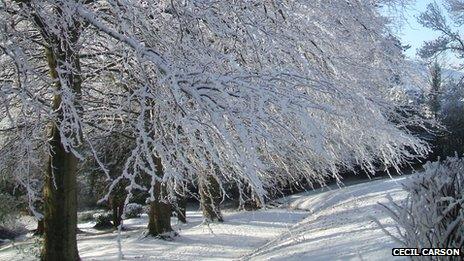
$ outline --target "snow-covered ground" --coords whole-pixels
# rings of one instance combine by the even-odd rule
[[[172,241],[164,241],[143,236],[148,217],[126,220],[125,225],[127,230],[122,232],[122,249],[125,259],[144,260],[206,260],[231,259],[254,260],[348,260],[393,260],[390,249],[397,245],[377,227],[371,218],[375,218],[388,225],[392,221],[381,211],[378,202],[387,202],[386,195],[390,194],[395,200],[400,200],[406,196],[401,186],[401,182],[407,182],[407,177],[377,180],[340,188],[325,188],[280,199],[281,207],[271,209],[249,212],[226,211],[224,214],[226,222],[222,224],[212,224],[208,226],[201,223],[201,213],[197,210],[188,211],[189,224],[174,224],[180,235]],[[92,229],[92,223],[79,224],[79,228],[85,232],[78,235],[79,254],[83,260],[118,260],[117,232],[103,232]],[[28,239],[14,245],[9,244],[0,248],[0,260],[34,260],[34,240]]]
[[[373,220],[374,218],[380,221],[390,232],[395,233],[392,224],[392,220],[386,216],[378,202],[387,203],[386,195],[390,194],[395,201],[405,198],[406,194],[402,189],[401,183],[406,181],[406,178],[378,180],[350,186],[339,189],[334,189],[320,193],[315,192],[293,196],[289,199],[289,208],[293,210],[305,210],[309,212],[306,218],[284,233],[248,255],[243,259],[262,260],[274,259],[279,260],[400,260],[391,255],[392,248],[399,246],[379,228]]]

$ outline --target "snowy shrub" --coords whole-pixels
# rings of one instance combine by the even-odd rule
[[[0,244],[2,241],[11,240],[18,236],[19,234],[12,230],[5,227],[0,226]]]
[[[94,226],[94,228],[99,229],[106,229],[111,228],[113,227],[112,218],[112,214],[106,213],[97,213],[99,214],[95,214],[94,216],[96,223]]]
[[[402,202],[398,204],[390,200],[390,206],[384,206],[389,214],[397,223],[397,230],[400,236],[394,236],[385,230],[386,233],[402,243],[405,247],[426,248],[460,248],[464,251],[464,212],[463,208],[464,202],[464,160],[457,158],[449,158],[442,162],[427,163],[425,166],[425,173],[405,186],[405,190],[409,192],[408,197]]]
[[[27,232],[24,226],[19,220],[19,209],[18,204],[19,206],[18,200],[14,197],[8,194],[0,193],[0,242],[7,240],[11,240],[23,233]]]
[[[15,221],[18,214],[18,210],[17,205],[15,198],[10,195],[6,194],[0,193],[0,225],[6,226],[10,225],[10,223]]]
[[[81,222],[85,222],[94,221],[95,219],[95,212],[91,211],[88,211],[84,212],[78,213],[78,221]]]
[[[144,210],[142,205],[135,203],[130,203],[126,205],[125,212],[125,218],[129,219],[132,218],[136,218],[140,217]]]
[[[150,206],[148,205],[143,205],[142,209],[143,213],[148,214],[150,211]]]

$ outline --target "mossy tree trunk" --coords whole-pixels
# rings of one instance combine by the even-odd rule
[[[203,215],[206,220],[210,222],[223,222],[223,219],[220,208],[220,204],[222,200],[222,193],[220,185],[214,176],[210,175],[205,176],[200,178],[199,190],[200,194],[201,204]]]
[[[154,186],[154,201],[149,202],[150,208],[148,230],[149,235],[154,236],[163,236],[172,231],[171,222],[171,215],[172,211],[171,206],[168,202],[164,202],[163,198],[166,194],[166,189],[164,185],[160,182],[156,182]],[[159,177],[163,177],[163,170],[162,163],[160,158],[155,158],[155,162],[157,166],[157,174]]]
[[[61,139],[58,128],[55,125],[52,129],[52,136],[50,142],[50,157],[47,175],[45,180],[44,203],[45,216],[44,219],[44,248],[42,254],[42,260],[50,261],[55,260],[70,261],[79,260],[78,254],[76,237],[77,217],[77,205],[76,182],[77,161],[76,157],[71,153],[66,151],[61,143]]]
[[[39,16],[34,19],[41,30],[42,34],[48,45],[46,52],[50,75],[54,83],[55,93],[53,97],[52,108],[56,115],[55,121],[51,123],[49,137],[49,157],[44,186],[44,246],[41,256],[41,260],[52,261],[72,261],[79,260],[76,237],[77,219],[77,165],[78,161],[75,155],[64,146],[61,139],[62,134],[74,140],[80,134],[72,133],[61,133],[61,126],[64,122],[64,113],[61,106],[62,98],[61,93],[64,82],[74,95],[74,106],[82,112],[78,102],[81,96],[81,89],[80,62],[78,57],[77,44],[81,30],[80,23],[76,20],[71,24],[61,25],[65,28],[58,33],[66,35],[57,35],[42,24]],[[61,14],[61,10],[57,8],[56,12]]]

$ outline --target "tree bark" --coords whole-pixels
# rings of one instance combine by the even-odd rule
[[[183,223],[187,223],[186,216],[186,199],[184,195],[177,195],[177,197],[175,209],[176,216],[178,220],[179,221]]]
[[[250,187],[247,187],[245,190],[245,196],[247,197],[243,205],[243,209],[247,210],[248,211],[252,211],[260,209],[262,206],[262,205],[255,193]]]
[[[43,217],[37,221],[37,227],[34,231],[33,235],[36,236],[43,236],[44,234],[44,221]],[[39,210],[39,211],[43,213],[44,211],[43,206],[43,202],[37,200],[34,205],[35,205],[35,208]],[[42,189],[42,195],[44,192],[42,187]]]
[[[200,178],[200,184],[199,188],[200,192],[201,204],[203,215],[206,221],[213,222],[223,222],[223,219],[220,208],[220,204],[222,200],[222,195],[220,186],[218,182],[215,177],[211,175],[206,175],[208,176]]]
[[[156,193],[154,201],[150,202],[149,225],[148,224],[149,235],[154,236],[162,236],[167,233],[173,231],[171,225],[171,205],[161,201],[161,193],[163,189],[163,185],[158,182],[154,185],[155,187],[155,193]]]
[[[83,112],[78,102],[81,95],[81,89],[80,62],[78,57],[77,44],[81,30],[79,22],[75,21],[73,25],[65,25],[62,33],[66,36],[55,35],[45,27],[41,27],[42,33],[49,47],[45,49],[51,78],[54,82],[55,93],[53,97],[52,108],[57,117],[51,124],[49,138],[49,158],[44,187],[44,246],[41,256],[41,260],[52,261],[72,261],[79,260],[76,237],[77,221],[77,166],[78,160],[74,154],[63,145],[61,136],[65,135],[71,140],[81,133],[61,133],[60,127],[64,122],[62,106],[62,97],[60,93],[63,81],[74,95],[74,105],[78,111]],[[36,17],[37,25],[42,26],[40,18]],[[78,144],[73,144],[75,150]],[[57,12],[62,12],[58,7]]]
[[[171,226],[171,215],[172,211],[171,208],[171,203],[163,202],[162,198],[166,193],[166,189],[164,185],[157,181],[154,186],[154,201],[150,201],[150,208],[148,230],[148,234],[152,236],[156,236],[164,238],[165,235],[173,230]],[[155,158],[155,162],[157,166],[157,174],[160,178],[164,175],[161,160],[160,158]]]
[[[37,227],[35,231],[34,230],[34,235],[37,236],[42,236],[44,233],[44,221],[43,219],[39,219],[37,223]]]
[[[45,212],[44,221],[44,248],[42,254],[42,260],[50,261],[57,260],[55,261],[79,260],[76,237],[77,217],[77,204],[76,181],[77,159],[71,152],[67,152],[61,143],[61,139],[58,127],[52,126],[52,134],[50,142],[50,156],[47,174],[45,179],[44,196],[44,208]]]
[[[111,206],[113,214],[112,216],[113,222],[113,226],[117,228],[122,222],[122,217],[124,206],[124,200],[120,201],[113,199],[111,202]]]

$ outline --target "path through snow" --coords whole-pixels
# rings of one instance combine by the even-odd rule
[[[189,224],[178,224],[174,226],[179,232],[180,236],[173,241],[165,241],[142,237],[147,223],[147,217],[126,220],[125,224],[128,229],[122,233],[122,242],[124,257],[129,260],[223,260],[228,259],[261,260],[393,260],[390,249],[397,245],[377,227],[371,218],[375,217],[383,223],[391,225],[391,221],[380,209],[378,202],[387,202],[386,195],[390,194],[395,200],[400,200],[407,195],[402,189],[401,183],[407,181],[407,177],[377,180],[340,188],[325,188],[288,197],[281,200],[282,208],[248,212],[225,211],[225,224],[201,225],[201,213],[195,209],[188,212]],[[117,232],[101,233],[91,228],[92,223],[78,225],[86,233],[78,235],[78,243],[80,255],[83,260],[117,260],[118,250],[116,240]],[[18,254],[18,249],[8,245],[0,248],[0,260],[35,260],[27,253]],[[23,250],[34,241],[29,239],[19,245],[24,245]]]
[[[288,199],[290,209],[305,210],[311,214],[288,231],[243,258],[245,260],[387,260],[401,260],[406,258],[394,258],[391,254],[391,249],[399,245],[384,233],[371,219],[375,218],[385,225],[388,230],[395,234],[392,224],[392,220],[382,211],[378,202],[388,203],[386,195],[390,194],[394,200],[398,201],[405,198],[407,194],[402,188],[401,183],[407,182],[407,177],[379,180],[326,191],[321,193],[313,192],[293,196]]]

